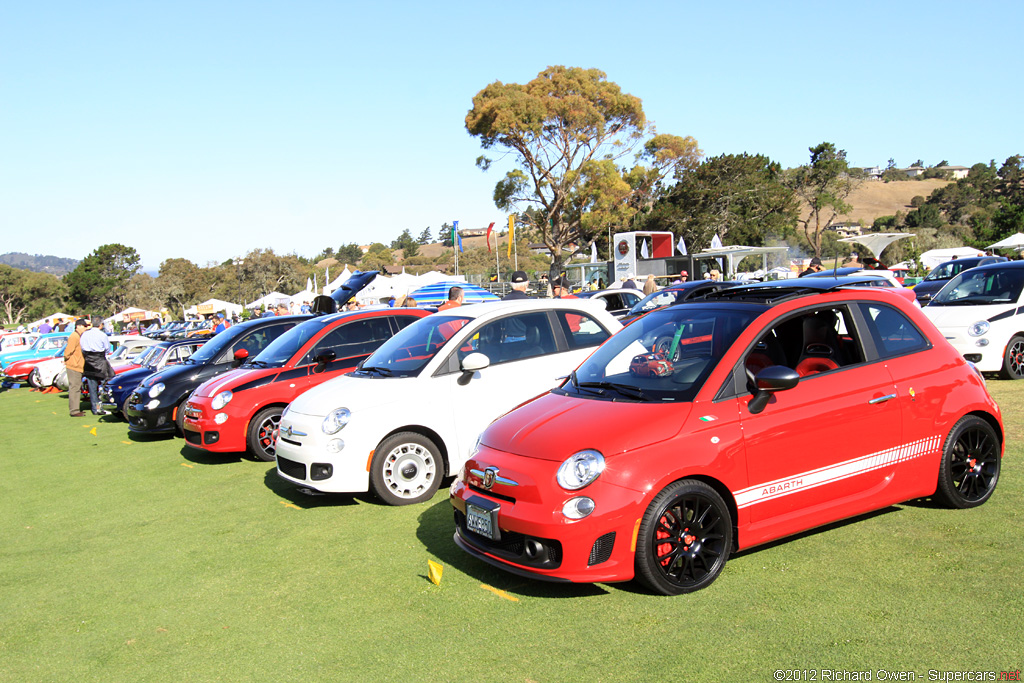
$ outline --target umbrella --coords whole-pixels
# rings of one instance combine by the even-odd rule
[[[988,247],[990,249],[998,248],[1013,249],[1019,250],[1024,249],[1024,233],[1017,232],[1013,235],[993,244]]]
[[[447,301],[449,289],[453,286],[459,286],[464,290],[464,304],[479,303],[500,300],[497,296],[480,287],[461,280],[445,280],[423,286],[412,292],[409,296],[416,300],[417,305],[425,305],[430,306],[439,305]]]

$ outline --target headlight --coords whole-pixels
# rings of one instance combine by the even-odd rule
[[[149,389],[148,394],[150,398],[157,398],[164,390],[166,386],[162,383],[157,383]]]
[[[322,431],[327,435],[335,434],[347,425],[351,414],[348,408],[339,408],[330,412],[324,419],[322,425]]]
[[[562,513],[566,518],[575,520],[584,518],[593,512],[595,508],[595,503],[591,498],[583,496],[570,499],[563,504]]]
[[[583,488],[593,482],[603,472],[605,461],[602,454],[594,450],[584,450],[570,456],[559,468],[556,477],[558,484],[562,487],[569,490],[577,490]]]
[[[232,400],[233,394],[230,390],[226,390],[219,393],[212,399],[211,406],[213,410],[220,410]]]
[[[980,321],[974,323],[968,327],[968,334],[973,337],[981,336],[987,333],[990,329],[990,323],[987,321]]]

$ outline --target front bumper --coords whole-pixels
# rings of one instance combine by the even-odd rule
[[[555,484],[555,474],[559,463],[501,453],[500,476],[517,482],[517,486],[494,486],[491,491],[483,488],[481,479],[471,474],[472,470],[484,471],[489,463],[472,458],[466,466],[466,480],[455,480],[450,489],[450,499],[454,509],[457,544],[471,554],[512,573],[544,580],[580,583],[627,581],[634,577],[635,533],[644,510],[643,494],[598,480],[580,491],[568,492]],[[499,505],[496,514],[498,539],[486,538],[467,527],[467,503],[480,504],[482,499],[488,506]],[[588,496],[596,502],[595,512],[583,519],[571,521],[562,514],[563,503],[576,496]]]
[[[369,490],[369,461],[377,442],[368,435],[361,435],[351,424],[332,436],[322,432],[323,416],[307,415],[288,410],[282,417],[279,427],[275,455],[279,477],[299,487],[325,493],[361,493]]]
[[[1005,347],[1008,340],[994,338],[991,332],[981,337],[972,337],[967,334],[966,328],[951,329],[940,329],[946,339],[962,357],[971,362],[982,372],[999,372],[1003,367]],[[987,342],[986,344],[978,345],[982,341]]]
[[[184,437],[190,446],[213,452],[241,452],[246,450],[246,436],[247,420],[243,417],[235,416],[227,410],[212,411],[207,400],[199,402],[188,400],[183,405],[184,415],[183,419]],[[219,425],[216,418],[220,414],[227,416]]]
[[[165,404],[156,399],[151,399],[146,395],[135,391],[128,398],[125,405],[125,411],[130,432],[149,434],[172,434],[176,432],[175,415],[175,407],[173,403]],[[157,401],[156,405],[150,405],[152,401]]]

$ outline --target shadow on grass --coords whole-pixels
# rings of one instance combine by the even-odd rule
[[[351,494],[310,494],[300,491],[295,485],[285,481],[277,475],[276,466],[272,466],[265,472],[264,481],[266,487],[282,498],[303,509],[311,509],[323,507],[348,507],[360,504],[362,496],[358,496]]]
[[[835,522],[782,538],[750,548],[735,552],[730,555],[730,560],[756,555],[759,552],[763,551],[801,539],[807,538],[884,515],[901,511],[902,507],[894,505]]]
[[[246,459],[244,453],[237,453],[229,452],[223,453],[206,451],[202,449],[194,448],[186,443],[180,450],[182,457],[191,462],[204,465],[221,465],[241,462]]]
[[[435,500],[419,517],[417,537],[427,550],[442,562],[491,587],[508,592],[531,597],[556,598],[575,598],[602,595],[610,592],[597,584],[555,583],[521,577],[501,570],[471,556],[459,548],[453,540],[455,529],[453,508],[445,495],[441,500]]]

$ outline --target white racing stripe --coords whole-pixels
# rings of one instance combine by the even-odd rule
[[[773,481],[746,488],[735,493],[736,502],[739,509],[801,491],[807,490],[852,477],[935,452],[940,446],[941,440],[939,436],[931,436],[906,444],[875,453]]]

